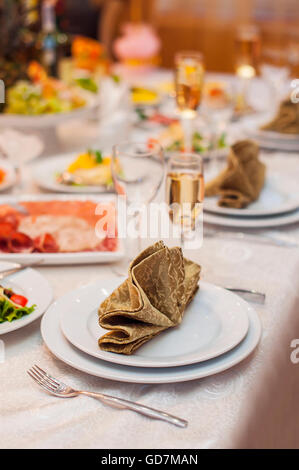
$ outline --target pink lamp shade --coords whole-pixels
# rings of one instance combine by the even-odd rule
[[[114,51],[118,59],[122,62],[132,65],[155,65],[161,45],[161,41],[154,30],[151,25],[139,23],[138,24],[128,23],[123,27],[123,35],[114,42]]]

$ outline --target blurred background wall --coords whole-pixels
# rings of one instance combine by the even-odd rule
[[[143,0],[144,17],[156,27],[162,40],[162,50],[161,55],[162,65],[167,67],[173,65],[173,57],[176,50],[185,49],[200,49],[204,54],[208,70],[229,72],[233,70],[234,62],[234,43],[235,31],[240,24],[253,23],[259,26],[264,47],[275,48],[278,56],[281,51],[281,57],[276,59],[282,62],[286,59],[286,45],[292,44],[294,48],[299,48],[299,0]]]
[[[129,21],[138,22],[148,22],[154,26],[162,42],[160,62],[163,67],[172,67],[175,52],[184,49],[200,50],[204,55],[207,69],[213,71],[233,72],[234,66],[235,40],[237,28],[243,25],[253,24],[258,26],[263,52],[269,55],[277,65],[284,65],[285,61],[292,62],[296,70],[294,75],[299,75],[299,0],[0,0],[0,23],[2,29],[0,39],[0,51],[8,36],[4,30],[8,23],[16,15],[9,15],[4,12],[11,11],[11,4],[41,5],[42,1],[55,4],[58,30],[74,35],[79,34],[100,39],[107,48],[109,55],[113,58],[113,42],[121,33],[123,24]]]

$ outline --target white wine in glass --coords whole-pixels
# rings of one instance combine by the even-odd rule
[[[258,66],[260,57],[260,36],[258,28],[254,25],[240,25],[237,29],[235,39],[235,71],[240,80],[241,89],[238,96],[237,103],[237,110],[243,112],[248,108],[248,106],[246,98],[248,87],[252,78],[256,76]]]
[[[192,123],[197,113],[197,109],[200,105],[204,80],[204,67],[202,55],[198,52],[194,52],[180,52],[175,55],[175,79],[176,101],[181,117],[182,124],[184,132],[185,147],[185,151],[192,151],[192,134],[193,132]]]
[[[203,163],[201,156],[193,154],[180,154],[172,156],[168,163],[168,167],[166,183],[166,201],[169,207],[169,215],[171,222],[175,225],[179,226],[181,235],[181,244],[183,249],[185,236],[189,236],[196,231],[200,215],[201,216],[204,197],[204,186]]]

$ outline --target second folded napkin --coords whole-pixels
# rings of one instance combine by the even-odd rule
[[[264,130],[286,134],[292,134],[294,135],[299,134],[299,103],[294,103],[289,99],[285,99],[281,104],[277,116],[269,123],[263,126],[261,130]]]
[[[182,320],[185,309],[196,293],[201,269],[199,265],[183,258],[181,249],[177,247],[168,249],[163,242],[159,242],[145,249],[130,265],[128,278],[101,304],[98,312],[100,326],[110,331],[99,339],[99,345],[102,350],[123,354],[131,354],[146,342],[161,332],[171,327],[177,326]]]
[[[218,205],[222,207],[241,208],[247,207],[250,203],[256,200],[259,196],[264,184],[265,176],[265,165],[259,161],[259,147],[253,141],[247,140],[237,142],[232,146],[229,154],[227,167],[214,179],[207,184],[205,190],[205,194],[207,197],[219,195]]]

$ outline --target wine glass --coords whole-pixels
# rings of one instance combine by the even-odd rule
[[[204,190],[203,159],[198,154],[188,153],[174,154],[169,160],[167,168],[166,189],[166,201],[169,207],[168,211],[171,222],[180,229],[181,248],[184,249],[186,240],[194,240],[201,218],[203,208]]]
[[[200,104],[204,79],[204,66],[202,54],[198,52],[191,51],[189,52],[180,52],[175,55],[175,78],[176,100],[177,105],[181,118],[181,124],[183,128],[184,136],[184,150],[188,152],[192,152],[193,124],[197,114],[197,109]]]
[[[240,80],[241,87],[238,99],[238,108],[242,111],[246,110],[247,107],[246,98],[248,87],[251,81],[256,75],[260,57],[260,32],[256,25],[241,25],[237,28],[235,40],[235,71]]]
[[[209,149],[212,154],[220,147],[225,144],[220,141],[223,140],[221,136],[225,136],[227,127],[233,116],[235,103],[235,98],[232,86],[230,83],[223,81],[209,81],[205,83],[202,100],[201,109],[201,113],[210,128],[210,145]]]
[[[155,197],[163,181],[164,175],[164,153],[160,144],[155,142],[148,143],[138,142],[124,142],[114,146],[111,165],[112,176],[114,187],[118,195],[125,197],[127,213],[132,213],[135,224],[134,237],[136,238],[135,234],[137,233],[137,244],[138,254],[141,250],[141,223],[143,210]],[[127,230],[130,224],[127,224]],[[126,260],[128,265],[128,256]]]

